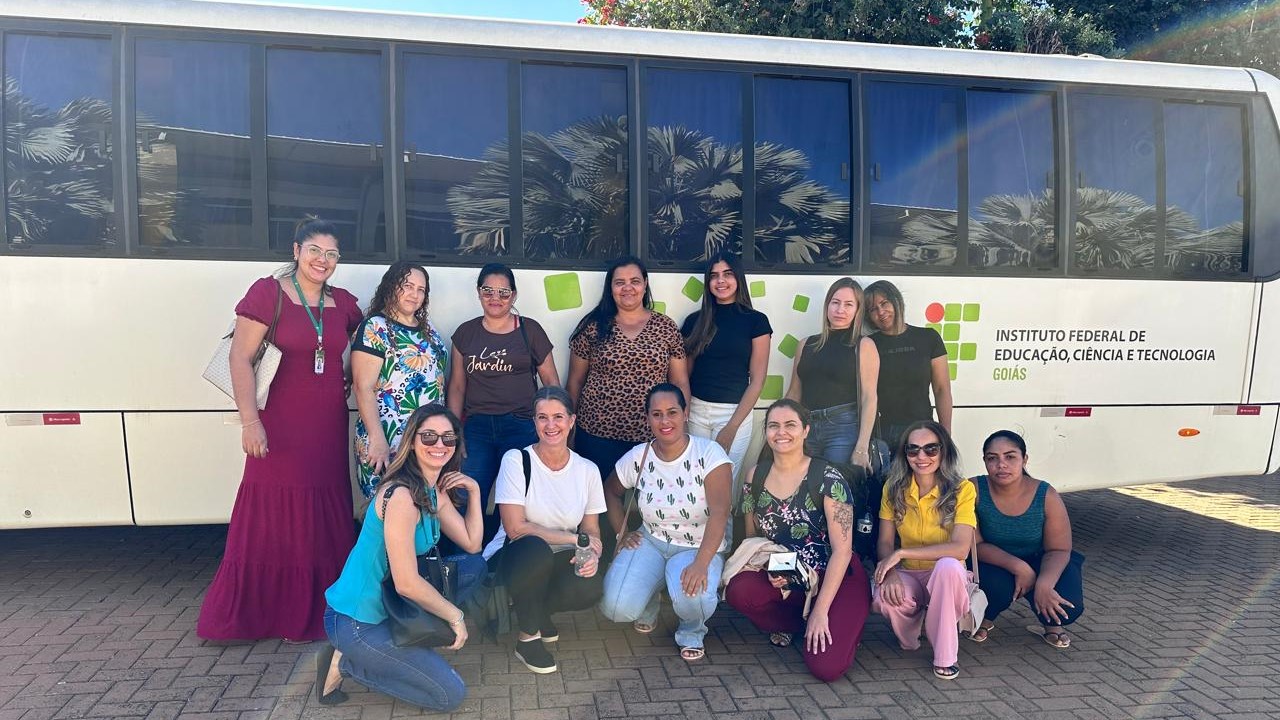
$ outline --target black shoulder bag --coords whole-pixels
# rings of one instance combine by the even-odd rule
[[[399,647],[438,647],[452,645],[456,637],[454,630],[447,622],[422,608],[416,603],[400,595],[396,589],[389,565],[388,572],[382,586],[382,594],[393,643]],[[456,590],[457,562],[440,558],[438,543],[417,559],[419,575],[436,589],[449,602],[455,602]],[[382,516],[385,524],[386,507],[396,487],[403,484],[393,484],[384,491],[382,502]]]

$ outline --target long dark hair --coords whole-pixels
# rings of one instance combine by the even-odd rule
[[[717,329],[714,320],[717,301],[710,291],[711,275],[713,267],[720,262],[726,263],[734,276],[737,284],[733,302],[746,309],[752,309],[752,303],[745,274],[739,257],[735,254],[722,251],[712,256],[705,267],[703,275],[704,292],[698,318],[685,342],[686,353],[691,361],[702,353],[714,338]]]
[[[430,299],[430,279],[425,267],[407,260],[401,260],[392,264],[382,277],[365,314],[366,319],[379,315],[391,319],[387,315],[387,307],[393,303],[401,285],[414,269],[423,273],[426,292],[422,304],[414,313],[417,329],[425,327]]]
[[[643,307],[652,311],[653,304],[646,266],[637,256],[625,255],[614,260],[609,266],[606,273],[602,295],[598,304],[581,319],[571,335],[571,341],[594,325],[596,336],[595,345],[604,345],[610,338],[618,309],[612,293],[612,282],[618,269],[631,265],[638,267],[645,282],[645,289],[643,297]]]
[[[340,244],[337,228],[335,224],[311,214],[306,214],[294,227],[293,244],[299,247],[299,253],[302,244],[312,237],[319,235],[327,235],[333,237]],[[287,265],[276,272],[274,277],[285,278],[297,272],[300,262],[295,258]],[[322,295],[332,296],[332,289],[326,281],[322,286]],[[306,302],[301,297],[299,301]]]
[[[431,417],[444,416],[449,422],[453,431],[459,438],[454,454],[441,470],[441,477],[450,472],[457,471],[461,464],[464,449],[461,423],[454,413],[440,403],[430,403],[420,407],[412,413],[407,421],[397,453],[382,476],[381,488],[391,483],[402,484],[409,488],[414,503],[419,509],[435,515],[439,508],[430,500],[425,479],[414,457],[414,445],[417,441],[416,436],[421,426]]]

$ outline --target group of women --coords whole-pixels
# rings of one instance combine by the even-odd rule
[[[560,388],[550,340],[540,324],[515,312],[516,277],[505,265],[485,265],[476,282],[482,315],[457,327],[448,350],[427,316],[431,283],[426,268],[403,261],[390,266],[363,316],[353,296],[328,284],[340,257],[335,227],[314,219],[298,225],[290,267],[255,283],[238,306],[230,363],[247,459],[223,559],[202,607],[197,633],[208,639],[330,640],[317,662],[317,694],[322,704],[341,702],[343,677],[427,709],[449,709],[461,702],[466,686],[435,650],[393,644],[382,602],[383,583],[449,625],[460,648],[468,637],[462,602],[488,568],[508,589],[517,618],[516,658],[535,673],[555,672],[556,613],[599,605],[605,617],[654,633],[664,589],[678,618],[674,638],[681,658],[697,662],[721,594],[781,647],[803,633],[803,659],[816,677],[829,681],[846,673],[871,609],[887,616],[904,650],[917,649],[922,626],[934,649],[934,673],[944,679],[957,676],[958,618],[968,610],[966,557],[975,541],[984,586],[996,593],[973,640],[986,641],[997,613],[1025,595],[1041,618],[1045,642],[1066,647],[1065,627],[1080,614],[1080,556],[1072,550],[1065,508],[1053,489],[1026,474],[1026,445],[1012,432],[995,433],[983,449],[988,474],[968,482],[959,476],[950,431],[951,397],[945,350],[935,331],[905,325],[902,295],[884,280],[864,290],[848,277],[828,290],[821,329],[799,348],[789,391],[766,412],[762,461],[745,468],[755,406],[763,385],[772,332],[768,317],[753,308],[742,269],[734,256],[714,256],[705,270],[703,305],[680,325],[654,310],[644,263],[630,256],[611,263],[600,301],[572,331],[566,387]],[[855,504],[874,449],[876,423],[895,447],[879,511],[878,558],[858,558],[853,547]],[[347,463],[340,453],[347,434],[343,357],[349,345],[351,387],[359,413],[354,444],[358,485],[370,503],[354,540]],[[417,557],[439,545],[459,564],[458,594],[448,600],[417,574]],[[254,352],[268,338],[284,353],[264,410],[255,406]],[[744,517],[744,545],[729,559],[734,512]],[[791,555],[801,572],[779,572],[768,562],[776,551]],[[876,563],[871,583],[861,561]]]

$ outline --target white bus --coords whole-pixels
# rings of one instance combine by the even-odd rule
[[[776,329],[762,406],[783,394],[797,342],[818,329],[823,294],[834,277],[889,278],[905,292],[909,322],[935,325],[947,343],[954,381],[955,433],[969,472],[980,471],[979,443],[991,430],[1009,427],[1026,434],[1037,473],[1067,490],[1276,470],[1280,297],[1273,280],[1280,272],[1280,82],[1258,71],[1046,56],[168,0],[5,0],[0,9],[4,160],[0,165],[0,292],[5,341],[0,366],[0,527],[225,522],[243,468],[232,402],[199,376],[243,291],[288,258],[290,227],[307,212],[338,222],[344,259],[334,280],[366,301],[386,265],[398,258],[416,259],[431,269],[432,320],[445,336],[478,311],[473,290],[477,267],[497,259],[517,268],[521,311],[543,322],[564,368],[569,331],[599,295],[605,263],[626,251],[646,259],[660,308],[680,322],[700,298],[700,259],[723,246],[743,253],[755,301]]]

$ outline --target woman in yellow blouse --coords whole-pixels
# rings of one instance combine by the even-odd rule
[[[933,672],[940,679],[949,680],[958,677],[959,620],[970,609],[967,588],[968,575],[964,562],[973,541],[976,525],[976,489],[958,470],[957,449],[945,428],[934,421],[921,421],[908,426],[905,442],[898,448],[887,477],[879,515],[881,519],[877,551],[879,561],[874,574],[873,609],[888,618],[903,649],[918,650],[922,626],[933,648]]]

